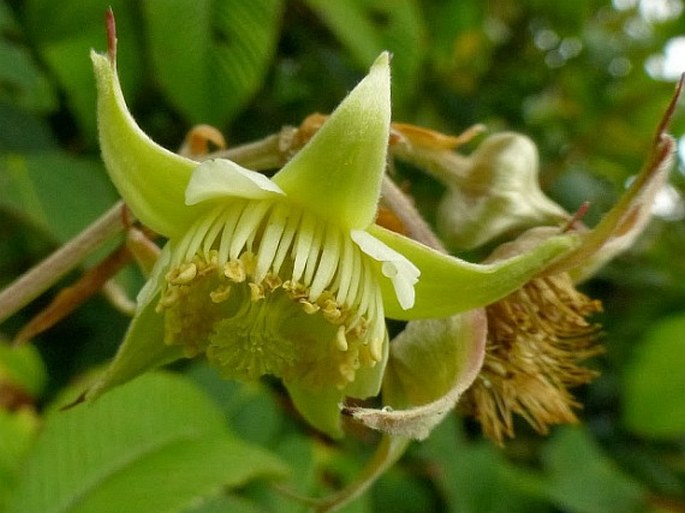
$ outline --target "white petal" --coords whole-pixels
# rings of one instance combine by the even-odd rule
[[[185,205],[193,205],[208,200],[229,197],[236,197],[248,199],[264,199],[284,195],[283,191],[277,185],[264,175],[245,168],[229,160],[223,159],[216,159],[203,162],[194,170],[187,187],[185,194]]]
[[[365,231],[354,230],[350,232],[352,239],[365,254],[382,263],[382,274],[391,280],[400,306],[405,310],[409,309],[414,305],[415,297],[414,285],[418,282],[420,271],[414,264],[405,257]]]

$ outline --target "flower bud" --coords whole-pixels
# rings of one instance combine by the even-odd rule
[[[465,159],[461,172],[445,172],[442,176],[435,174],[447,187],[447,192],[439,204],[437,218],[438,229],[447,245],[459,250],[472,249],[508,234],[515,235],[531,227],[541,225],[558,225],[569,219],[568,214],[541,191],[538,181],[538,153],[534,143],[527,137],[510,131],[493,135],[485,139],[473,153]]]

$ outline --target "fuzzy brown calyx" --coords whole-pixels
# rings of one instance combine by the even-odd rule
[[[514,293],[486,308],[489,329],[484,363],[478,378],[464,396],[464,406],[478,420],[486,436],[501,444],[505,437],[514,437],[514,415],[521,415],[536,431],[545,434],[549,425],[578,422],[573,409],[580,406],[568,389],[593,381],[598,373],[581,365],[583,361],[602,352],[603,348],[595,343],[601,327],[588,321],[589,317],[601,311],[601,303],[588,297],[576,290],[568,273],[534,279]]]

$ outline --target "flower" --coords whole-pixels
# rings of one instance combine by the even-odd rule
[[[475,416],[488,437],[501,444],[505,436],[514,437],[513,415],[521,415],[537,432],[546,433],[549,425],[578,422],[573,408],[580,406],[568,389],[591,382],[599,373],[583,366],[583,361],[602,352],[603,348],[596,343],[600,327],[590,319],[602,309],[601,303],[576,290],[575,284],[590,276],[604,264],[631,246],[648,222],[655,196],[667,181],[675,146],[674,140],[666,132],[682,88],[681,80],[658,128],[650,154],[643,168],[624,195],[594,229],[588,229],[579,221],[586,205],[574,216],[566,213],[542,193],[537,183],[537,150],[527,138],[512,133],[489,136],[470,157],[461,157],[444,148],[419,147],[410,156],[447,184],[448,191],[442,205],[452,205],[449,211],[440,211],[438,221],[469,242],[461,245],[470,247],[473,242],[482,243],[501,233],[500,229],[523,231],[537,215],[539,226],[525,231],[513,241],[499,246],[485,262],[495,262],[528,251],[546,237],[558,233],[559,227],[544,226],[566,220],[566,230],[576,230],[581,236],[581,243],[515,292],[485,307],[488,327],[483,364],[477,378],[463,396],[462,409]],[[474,185],[482,185],[480,194],[473,195],[471,216],[454,216],[453,199],[478,190]],[[527,190],[533,195],[528,205],[524,199]],[[482,227],[473,238],[472,226]],[[509,187],[501,187],[507,177],[511,182]]]
[[[202,355],[227,378],[253,380],[267,374],[281,378],[298,410],[312,425],[333,436],[341,435],[340,404],[346,396],[361,398],[378,395],[389,351],[384,317],[407,319],[445,316],[479,307],[509,294],[560,255],[575,247],[576,236],[566,234],[551,238],[529,252],[501,262],[479,266],[440,253],[374,224],[386,159],[390,120],[389,55],[383,52],[369,72],[307,144],[271,179],[223,158],[199,163],[170,152],[153,143],[139,128],[126,108],[116,72],[114,27],[111,19],[108,55],[91,53],[98,87],[98,124],[103,158],[111,178],[131,210],[146,225],[169,239],[153,272],[138,298],[138,309],[121,348],[109,368],[85,394],[91,399],[151,368],[179,358]]]

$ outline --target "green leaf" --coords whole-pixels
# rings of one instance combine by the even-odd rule
[[[623,422],[630,430],[648,436],[659,438],[677,438],[685,435],[685,403],[681,392],[685,389],[685,346],[682,339],[685,332],[685,315],[681,315],[664,320],[653,326],[636,346],[634,359],[627,369],[624,377]]]
[[[276,47],[283,4],[282,0],[254,0],[247,2],[236,0],[146,0],[142,4],[147,30],[146,34],[156,77],[161,88],[178,110],[192,123],[206,123],[224,127],[246,104],[260,87]]]
[[[34,155],[8,155],[0,158],[0,189],[3,193],[0,197],[0,208],[7,208],[17,213],[59,241],[66,241],[97,217],[116,200],[116,195],[100,163],[91,160],[77,159],[66,154],[54,152]]]
[[[0,85],[0,99],[19,107],[35,112],[50,112],[56,108],[57,99],[47,79],[36,63],[28,48],[17,42],[19,28],[10,11],[3,1],[0,5]]]
[[[488,441],[467,441],[459,417],[452,415],[447,417],[443,423],[437,427],[426,441],[414,448],[428,460],[429,466],[437,468],[434,474],[435,486],[441,491],[445,501],[449,505],[444,510],[453,513],[473,512],[478,513],[524,513],[549,511],[543,507],[544,500],[540,498],[539,479],[537,475],[526,469],[514,465],[501,450]]]
[[[249,500],[240,497],[229,495],[224,495],[209,500],[198,506],[194,506],[188,509],[183,511],[183,513],[264,513],[265,510],[261,508],[255,503]]]
[[[0,153],[50,151],[56,149],[56,143],[50,131],[47,121],[25,109],[9,103],[0,102]]]
[[[58,2],[39,0],[28,0],[25,4],[25,26],[41,57],[66,93],[66,99],[80,126],[82,135],[93,145],[97,139],[95,108],[96,102],[96,91],[88,55],[90,48],[104,48],[106,44],[104,17],[107,8],[111,6],[116,16],[118,37],[123,41],[118,57],[122,70],[123,82],[128,86],[127,91],[136,91],[143,80],[141,52],[136,35],[136,23],[137,11],[134,4],[125,0],[92,0],[88,2],[77,0],[65,0]]]
[[[200,498],[216,494],[224,487],[240,486],[256,478],[281,476],[285,467],[273,456],[234,437],[227,432],[222,416],[211,400],[186,380],[174,375],[160,373],[147,375],[104,397],[93,405],[78,407],[65,412],[55,411],[49,417],[22,474],[9,513],[112,513],[124,511],[128,513],[155,513],[179,511]]]
[[[18,347],[10,347],[8,344],[0,343],[0,386],[4,383],[20,389],[32,397],[37,397],[43,389],[47,377],[45,367],[36,348],[30,345],[26,345]]]
[[[565,427],[558,432],[547,446],[543,458],[547,467],[548,484],[547,495],[565,511],[572,513],[625,513],[643,511],[644,491],[638,483],[622,473],[618,466],[606,457],[585,430],[573,427]]]
[[[419,71],[425,46],[424,35],[425,29],[420,9],[415,0],[360,0],[344,1],[306,0],[306,2],[345,46],[360,67],[365,68],[381,51],[388,50],[393,54],[392,66],[393,70],[393,102],[396,107],[405,104],[415,91],[420,75]]]
[[[16,486],[17,476],[22,462],[34,439],[39,427],[39,418],[34,412],[27,408],[12,412],[0,409],[0,511],[6,511],[7,504]]]

